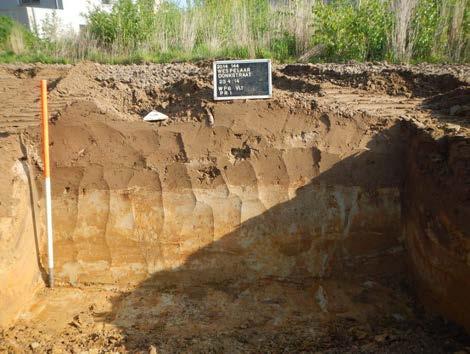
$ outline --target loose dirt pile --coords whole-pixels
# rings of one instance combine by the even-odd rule
[[[1,280],[10,284],[0,294],[0,322],[5,328],[0,335],[0,351],[67,352],[184,351],[207,352],[447,352],[470,351],[469,339],[462,330],[425,314],[414,296],[416,291],[427,306],[468,327],[466,315],[470,256],[468,181],[470,83],[469,66],[317,65],[276,66],[273,75],[274,94],[271,100],[256,101],[212,102],[211,64],[206,62],[195,64],[109,66],[87,63],[74,66],[2,66],[0,74],[6,104],[0,107],[0,163],[5,171],[0,189],[0,238]],[[57,289],[35,291],[43,285],[45,259],[40,142],[35,94],[39,78],[49,78],[52,117],[51,138]],[[161,123],[142,122],[142,116],[155,108],[171,118]],[[20,269],[27,269],[22,283],[13,281]]]

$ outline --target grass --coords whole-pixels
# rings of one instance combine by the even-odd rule
[[[470,58],[470,0],[332,0],[325,4],[323,0],[300,0],[280,1],[256,0],[188,0],[188,6],[180,7],[170,1],[165,1],[155,9],[153,0],[118,0],[110,14],[97,8],[88,13],[89,25],[87,31],[78,36],[74,35],[60,36],[59,20],[52,15],[43,25],[43,40],[31,34],[26,35],[24,28],[0,16],[0,61],[51,62],[76,62],[82,60],[90,60],[105,63],[128,63],[184,61],[220,58],[271,58],[278,62],[294,62],[300,60],[315,62],[378,61],[387,60],[393,62],[431,62],[468,63]]]
[[[18,23],[8,17],[0,16],[0,54],[5,53],[10,53],[10,55],[21,55],[29,51],[30,51],[37,39],[35,35],[31,33],[24,27]]]

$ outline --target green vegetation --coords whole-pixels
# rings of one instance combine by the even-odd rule
[[[88,13],[89,25],[87,30],[79,35],[58,36],[60,21],[53,16],[43,24],[42,39],[26,33],[23,28],[4,18],[0,18],[0,61],[19,61],[72,62],[85,59],[109,63],[125,63],[149,61],[156,62],[178,61],[211,58],[242,58],[269,57],[280,62],[304,61],[317,62],[374,61],[386,60],[394,62],[470,62],[470,0],[329,0],[292,0],[288,1],[248,0],[188,0],[187,6],[181,8],[171,1],[165,1],[155,8],[153,0],[118,0],[110,13],[96,8]],[[23,45],[15,45],[17,38],[21,38]]]
[[[390,6],[390,1],[370,0],[363,0],[359,6],[354,2],[342,0],[333,2],[329,5],[319,5],[314,7],[314,24],[315,34],[312,39],[314,44],[326,46],[324,52],[319,54],[319,59],[327,61],[331,60],[335,61],[352,60],[365,61],[390,59],[389,33],[391,33],[393,20],[391,11],[385,9]]]
[[[21,55],[31,50],[36,40],[36,37],[24,27],[8,17],[0,16],[0,56],[9,56],[13,57],[16,55]]]

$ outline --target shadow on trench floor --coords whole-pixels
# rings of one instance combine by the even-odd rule
[[[417,308],[405,289],[385,286],[378,282],[368,281],[360,284],[346,280],[306,281],[299,283],[265,279],[249,284],[242,281],[205,287],[140,288],[125,293],[103,287],[61,288],[43,291],[36,303],[13,328],[0,333],[0,352],[77,353],[119,352],[152,353],[194,352],[199,353],[283,353],[290,352],[345,353],[469,353],[470,341],[462,330],[440,319],[426,316]]]
[[[373,281],[366,281],[362,285],[350,283],[346,279],[337,281],[305,282],[298,284],[267,280],[260,281],[255,284],[227,284],[225,288],[220,284],[212,288],[178,288],[161,291],[141,288],[122,299],[116,309],[111,323],[126,331],[122,339],[127,350],[144,350],[153,345],[161,352],[273,352],[318,352],[341,353],[347,352],[434,353],[467,350],[470,343],[462,331],[437,319],[424,318],[416,311],[412,302],[403,292],[395,291]]]

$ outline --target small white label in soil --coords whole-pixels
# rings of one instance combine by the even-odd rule
[[[163,121],[168,119],[169,117],[166,115],[160,112],[154,110],[147,114],[143,119],[145,121],[150,121],[148,122],[157,121]]]

